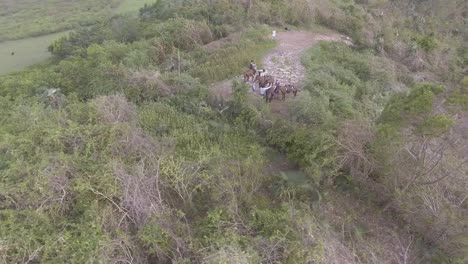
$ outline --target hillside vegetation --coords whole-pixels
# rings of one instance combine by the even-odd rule
[[[185,1],[161,0],[140,9],[138,17],[116,15],[77,29],[49,45],[53,60],[0,78],[0,257],[3,263],[403,263],[466,263],[468,259],[468,191],[467,164],[468,99],[466,31],[462,0],[433,0],[430,9],[425,2],[402,1],[210,0]],[[354,46],[333,42],[320,42],[303,54],[302,61],[306,71],[298,97],[266,104],[238,79],[252,58],[258,61],[278,43],[270,38],[272,28],[335,30],[351,36]],[[218,82],[235,77],[230,98],[221,98],[212,93]],[[305,179],[294,180],[283,171],[290,168]],[[79,1],[71,1],[81,9],[87,6]],[[92,8],[98,8],[102,1],[94,1]],[[278,112],[277,107],[285,107],[287,111]]]

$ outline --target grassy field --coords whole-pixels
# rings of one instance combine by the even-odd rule
[[[0,42],[0,74],[3,74],[20,70],[27,66],[43,61],[51,55],[47,50],[49,44],[56,39],[68,33],[69,32],[61,32],[59,33],[49,34],[44,36],[28,38],[19,40]],[[14,55],[10,54],[14,51]]]
[[[46,0],[42,1],[32,0],[2,0],[0,3],[0,41],[19,39],[63,31],[74,27],[78,25],[87,25],[112,13],[112,10],[116,8],[121,4],[123,0],[79,0],[75,1],[57,0]]]
[[[48,0],[43,3],[39,3],[35,0],[18,0],[14,1],[4,0],[0,0],[0,75],[20,70],[30,65],[41,62],[50,57],[47,47],[50,43],[59,37],[66,34],[66,30],[78,25],[89,23],[101,16],[105,16],[114,13],[136,13],[146,3],[151,3],[153,0],[80,0],[76,1],[54,0]],[[11,52],[15,52],[15,55],[11,56]]]
[[[116,10],[117,13],[134,13],[138,12],[140,8],[144,6],[144,4],[150,4],[156,1],[154,0],[124,0],[119,6]]]

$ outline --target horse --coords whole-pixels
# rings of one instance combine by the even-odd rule
[[[263,88],[267,86],[268,85],[273,85],[275,81],[273,76],[269,75],[259,76],[261,75],[256,75],[254,79],[254,83],[258,83],[259,84],[259,88]]]
[[[284,86],[284,87],[286,91],[286,93],[293,93],[294,97],[296,97],[298,91],[297,87],[292,84],[287,84],[285,85]]]
[[[285,96],[287,92],[285,86],[282,86],[278,80],[276,80],[275,85],[274,91],[273,89],[274,94],[279,94],[281,91],[282,96],[282,100],[285,100]]]
[[[269,75],[261,76],[257,75],[254,80],[254,83],[258,82],[259,88],[262,88],[271,87],[265,91],[265,99],[267,103],[271,101],[274,95],[273,86],[275,82],[273,76]]]
[[[296,96],[298,91],[296,87],[295,86],[291,84],[281,85],[279,81],[277,80],[276,79],[273,92],[270,96],[270,102],[274,97],[275,95],[281,93],[282,96],[281,100],[283,100],[284,102],[286,94],[288,94],[292,92],[294,95],[295,98]]]
[[[250,69],[246,71],[243,76],[244,78],[244,80],[245,82],[250,81],[251,76],[253,81],[254,80],[256,75],[255,76],[256,71],[252,69]]]
[[[271,103],[271,102],[275,95],[274,89],[272,88],[271,88],[267,90],[266,89],[265,96],[266,103]]]
[[[298,92],[297,87],[296,87],[292,84],[281,85],[278,81],[275,84],[275,91],[274,89],[275,94],[280,93],[281,93],[283,102],[286,98],[286,94],[294,93],[293,94],[295,98]]]

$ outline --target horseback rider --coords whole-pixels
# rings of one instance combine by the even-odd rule
[[[249,65],[249,69],[252,70],[255,75],[256,72],[256,65],[253,60],[251,60]]]

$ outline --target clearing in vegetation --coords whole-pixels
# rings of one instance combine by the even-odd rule
[[[0,3],[0,42],[8,40],[13,40],[45,35],[72,29],[81,26],[88,26],[108,18],[115,14],[134,14],[146,4],[155,2],[151,0],[76,0],[72,1],[66,0],[2,0]]]
[[[43,62],[52,56],[47,49],[50,43],[61,37],[69,33],[67,32],[61,32],[37,37],[32,37],[19,40],[0,42],[0,75],[21,70],[28,66]]]
[[[91,25],[114,14],[136,14],[140,8],[152,1],[142,0],[100,0],[94,1],[82,0],[76,1],[50,0],[43,2],[24,0],[18,0],[16,1],[0,1],[0,75],[21,70],[30,65],[42,62],[51,57],[50,52],[47,51],[48,46],[57,39],[69,33],[71,31],[63,31],[85,25]],[[10,55],[14,52],[14,56]]]
[[[46,0],[42,1],[32,0],[5,0],[0,2],[0,41],[11,40],[44,35],[74,28],[78,26],[82,26],[94,24],[97,21],[107,17],[111,14],[113,10],[119,6],[122,0],[80,0],[76,1],[58,0]]]
[[[140,8],[141,8],[146,4],[150,4],[155,2],[155,0],[123,0],[118,6],[118,7],[115,12],[119,14],[123,14],[136,13],[138,12]]]

